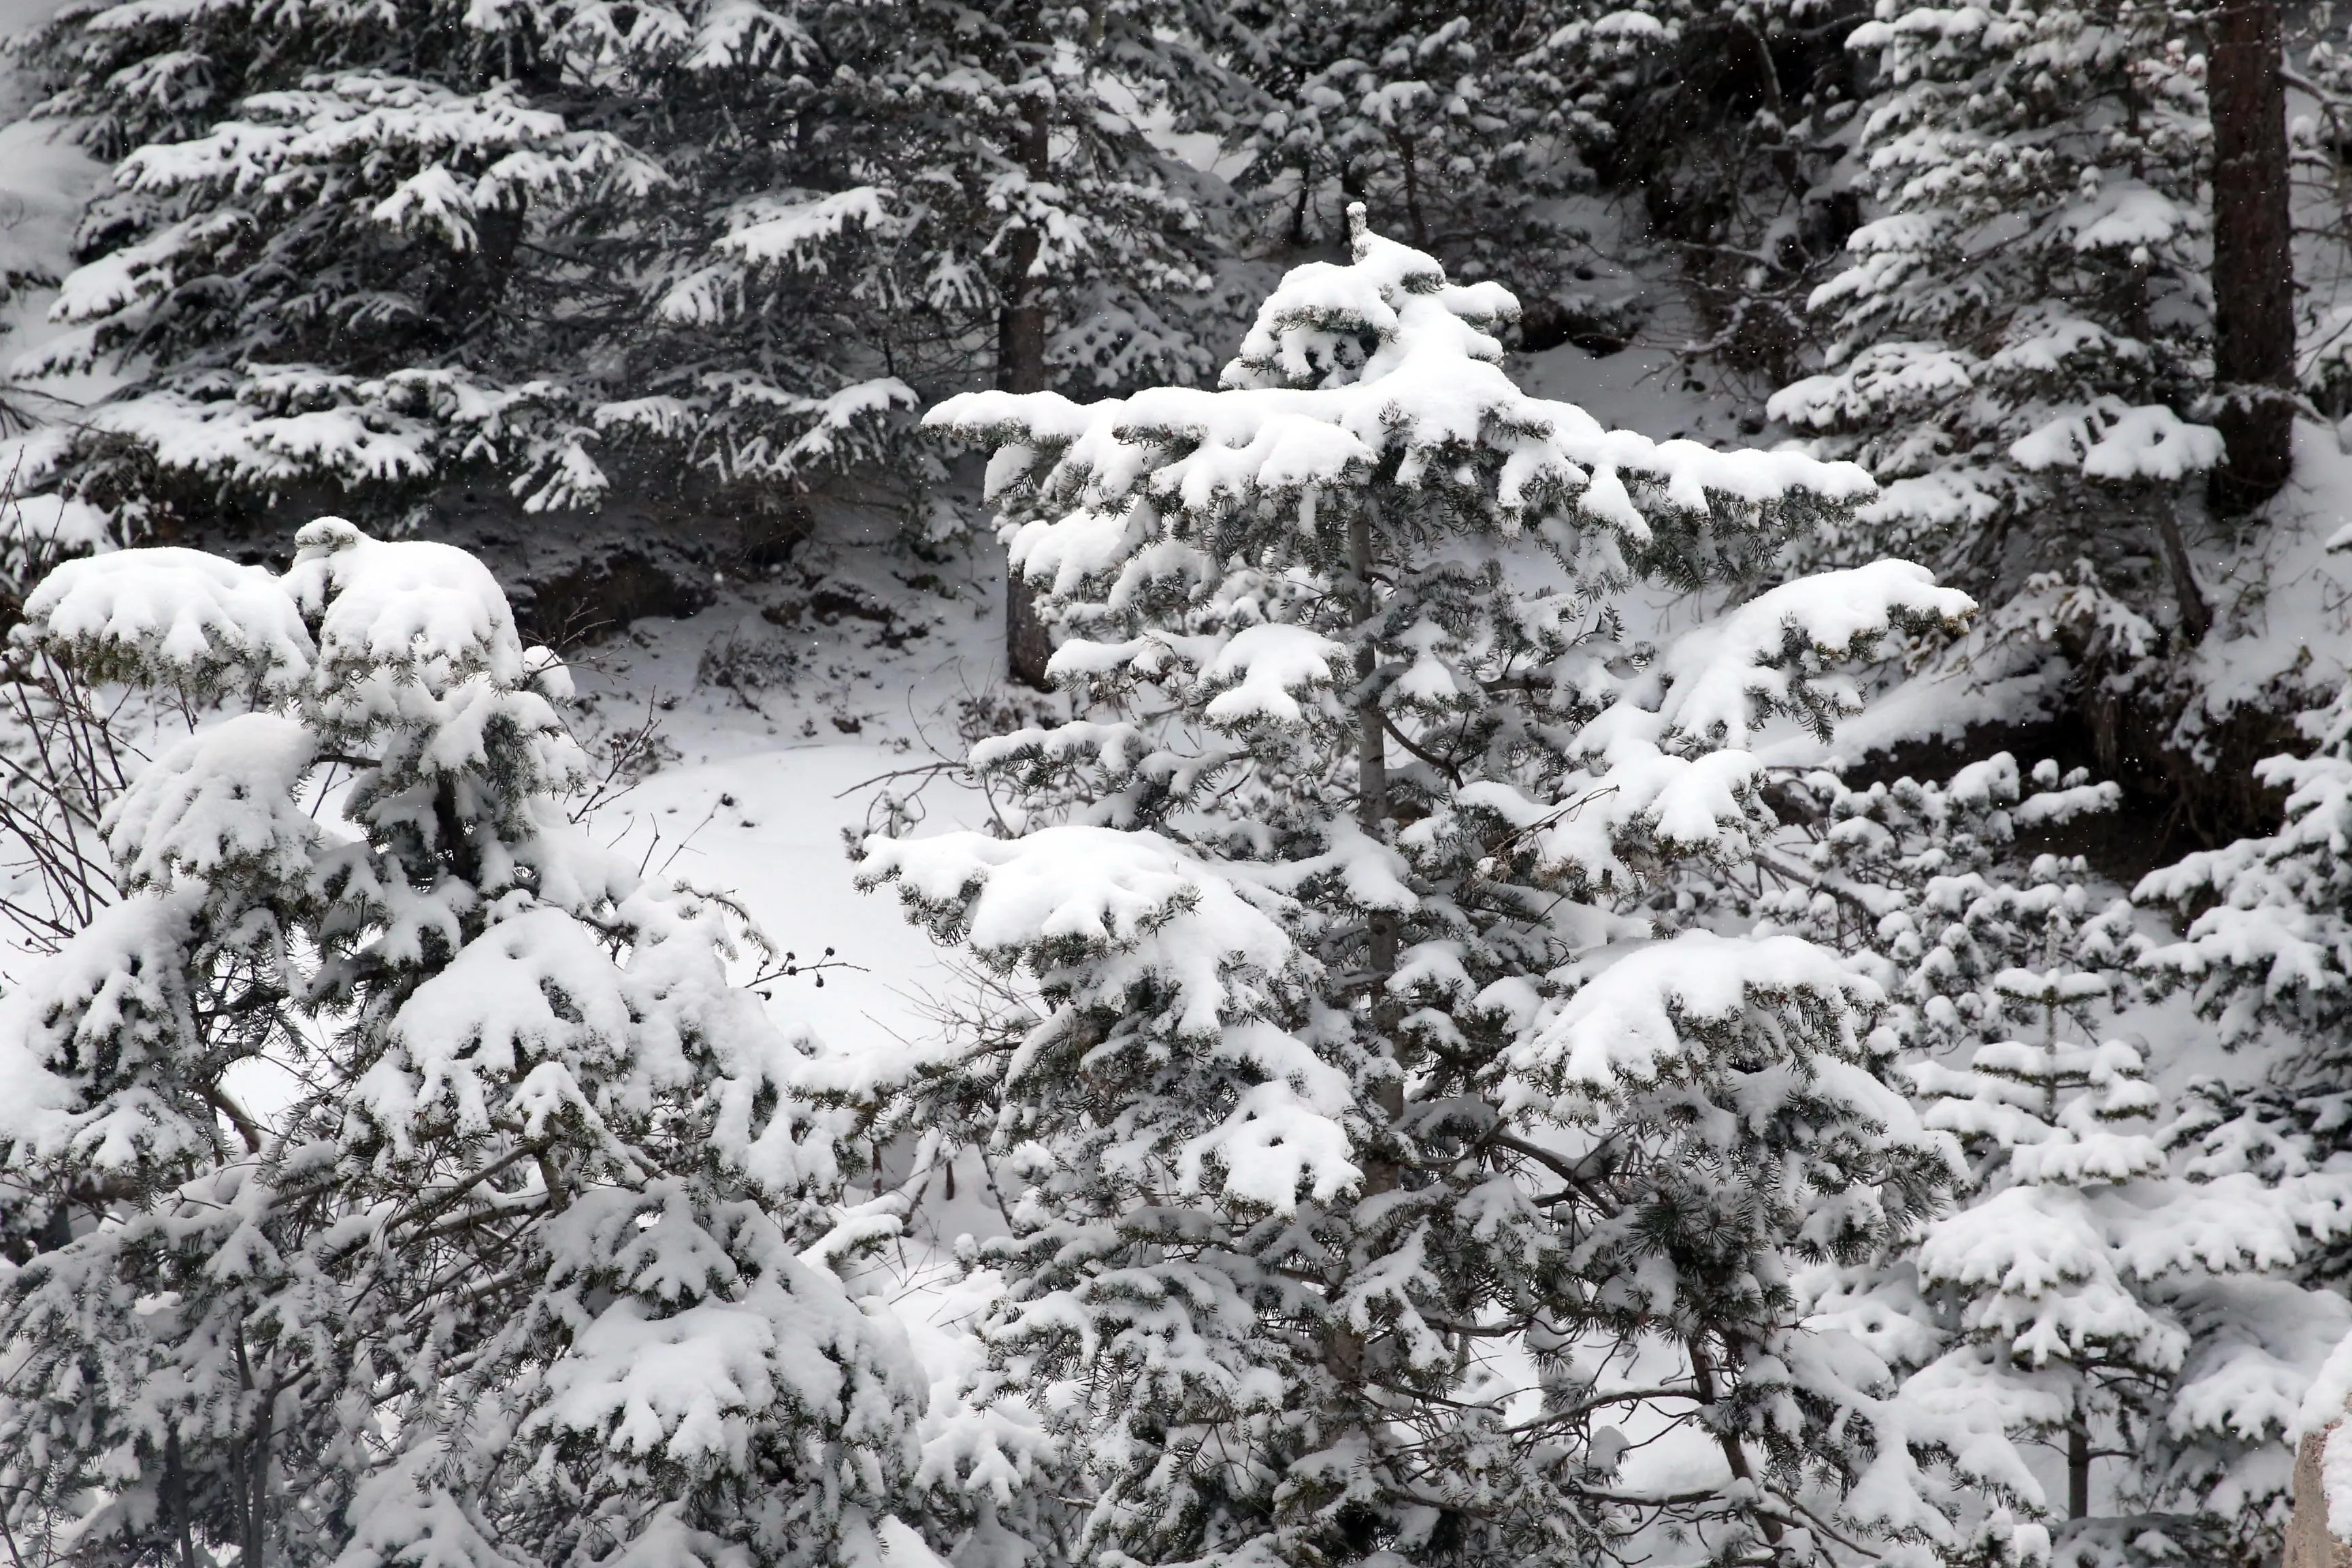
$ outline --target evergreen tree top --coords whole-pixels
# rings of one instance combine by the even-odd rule
[[[1349,508],[1369,479],[1422,492],[1450,509],[1479,513],[1508,533],[1556,520],[1579,530],[1598,525],[1637,548],[1653,541],[1646,512],[1666,510],[1750,527],[1741,512],[1801,499],[1819,504],[1851,501],[1874,492],[1869,476],[1853,463],[1825,463],[1795,451],[1719,451],[1698,443],[1610,430],[1578,405],[1526,395],[1505,372],[1496,329],[1517,316],[1517,302],[1499,283],[1452,284],[1432,257],[1370,232],[1356,206],[1349,264],[1313,263],[1292,269],[1265,301],[1216,390],[1165,387],[1080,405],[1056,394],[971,393],[945,401],[928,416],[929,425],[1000,448],[989,473],[992,498],[1034,489],[1036,507],[1101,519],[1140,503],[1209,517],[1271,505],[1311,529],[1318,505]],[[1063,572],[1089,570],[1103,558],[1082,542],[1110,537],[1081,525],[1054,554]]]

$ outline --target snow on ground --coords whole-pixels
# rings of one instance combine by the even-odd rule
[[[946,977],[929,939],[901,920],[895,899],[856,891],[845,834],[864,831],[884,790],[909,799],[928,827],[982,826],[988,806],[952,777],[972,714],[1001,703],[1001,569],[986,539],[934,562],[917,561],[877,525],[842,530],[780,578],[721,585],[719,602],[687,620],[640,620],[626,636],[574,653],[586,737],[655,719],[672,761],[595,814],[594,831],[689,882],[737,890],[776,942],[806,958],[831,945],[848,968],[829,973],[822,992],[805,978],[775,990],[775,1010],[814,1026],[835,1051],[887,1051],[919,1026],[924,996]]]
[[[882,523],[828,517],[824,542],[772,578],[720,584],[715,605],[687,620],[640,620],[625,635],[574,654],[585,738],[656,718],[673,760],[591,817],[592,831],[635,852],[646,868],[736,895],[775,943],[807,962],[832,949],[838,966],[763,986],[778,1022],[809,1026],[822,1040],[835,1082],[883,1076],[940,1026],[932,1012],[961,983],[925,932],[904,921],[896,897],[856,890],[845,836],[866,831],[886,790],[922,816],[919,831],[984,826],[988,804],[952,776],[971,725],[1008,712],[1002,681],[1002,552],[984,536],[926,560],[909,553]],[[977,1342],[959,1327],[987,1300],[988,1279],[961,1279],[950,1254],[958,1235],[1001,1229],[981,1158],[968,1150],[954,1163],[955,1195],[935,1176],[911,1221],[909,1237],[860,1283],[890,1298],[933,1382],[940,1414],[953,1408],[955,1388],[976,1368]]]
[[[842,832],[864,822],[865,783],[903,763],[884,742],[841,738],[761,750],[667,770],[598,816],[599,835],[645,850],[645,863],[691,883],[737,892],[772,938],[805,962],[831,948],[846,968],[827,971],[822,989],[810,975],[771,986],[773,1013],[814,1027],[833,1051],[894,1056],[921,1028],[924,994],[942,989],[949,979],[928,936],[901,919],[895,898],[860,895],[853,886]]]

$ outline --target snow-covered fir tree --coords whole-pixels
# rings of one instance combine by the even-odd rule
[[[1208,309],[1219,187],[1158,148],[1143,129],[1154,116],[1181,127],[1202,122],[1232,93],[1231,79],[1199,47],[1200,17],[1181,0],[1110,6],[1057,7],[1029,1],[903,6],[835,0],[794,10],[809,37],[793,49],[793,69],[755,76],[771,103],[761,119],[807,125],[792,140],[740,138],[769,172],[748,180],[740,168],[702,176],[730,190],[726,233],[671,288],[662,308],[672,320],[719,321],[790,310],[810,276],[840,276],[864,315],[857,326],[890,355],[893,373],[930,387],[991,374],[999,383],[1040,376],[1086,391],[1118,390],[1163,379],[1202,380],[1214,368],[1195,315]],[[742,136],[730,123],[744,110],[724,100],[694,110],[709,127],[675,139],[698,163]],[[845,262],[825,257],[822,242],[849,229],[866,239]],[[699,83],[678,82],[680,110],[692,105]],[[830,74],[813,88],[804,73],[820,62]]]
[[[2228,1557],[2249,1564],[2273,1557],[2287,1503],[2286,1433],[2305,1384],[2348,1319],[2342,1300],[2300,1280],[2302,1264],[2341,1226],[2342,1180],[2259,1154],[2263,1140],[2219,1079],[2178,1068],[2155,1078],[2146,1046],[2119,1028],[2146,946],[2130,903],[2094,895],[2082,860],[2018,853],[2016,837],[2115,806],[2118,792],[2042,763],[2027,783],[2006,753],[1966,768],[1947,784],[1851,786],[1821,773],[1795,786],[1814,830],[1800,881],[1771,900],[1793,928],[1846,941],[1896,999],[1881,1026],[1904,1049],[1927,1125],[1954,1133],[1969,1157],[1965,1185],[1908,1248],[1822,1289],[1824,1318],[1867,1336],[1904,1373],[1902,1402],[1990,1417],[1979,1450],[1961,1459],[1984,1491],[1983,1548],[2028,1559],[2054,1543],[2068,1563]]]
[[[1521,289],[1540,289],[1559,279],[1574,261],[1581,236],[1559,218],[1554,199],[1586,178],[1579,149],[1607,135],[1589,79],[1579,74],[1594,19],[1580,4],[1457,5],[1392,0],[1361,6],[1301,6],[1253,3],[1225,8],[1215,25],[1235,70],[1255,90],[1226,111],[1226,140],[1251,160],[1240,180],[1260,209],[1261,228],[1293,247],[1341,238],[1349,204],[1364,203],[1375,224],[1439,258],[1462,278],[1500,278]]]
[[[0,1165],[9,1188],[49,1207],[45,1250],[0,1272],[0,1466],[12,1538],[90,1563],[857,1563],[910,1531],[889,1513],[910,1482],[923,1380],[895,1321],[850,1296],[828,1261],[890,1232],[903,1203],[888,1194],[845,1206],[845,1121],[802,1089],[805,1048],[728,976],[751,933],[725,897],[654,885],[570,824],[558,799],[583,761],[562,725],[562,668],[519,640],[505,598],[478,561],[444,544],[376,542],[345,521],[307,525],[286,574],[184,549],[134,550],[68,563],[42,584],[17,635],[93,679],[152,686],[247,710],[202,723],[139,773],[104,826],[121,896],[51,956],[27,963],[0,1006]]]
[[[2303,718],[2299,727],[2310,754],[2273,756],[2256,766],[2262,783],[2284,794],[2284,821],[2277,832],[2191,856],[2147,878],[2135,891],[2137,900],[2193,914],[2180,942],[2160,946],[2152,956],[2157,966],[2186,987],[2198,1008],[2215,1022],[2224,1040],[2256,1047],[2268,1039],[2286,1042],[2288,1063],[2305,1063],[2302,1082],[2317,1091],[2333,1074],[2352,1016],[2352,687]]]
[[[2134,893],[2139,902],[2170,910],[2185,922],[2180,939],[2156,944],[2146,962],[2160,982],[2179,991],[2250,1064],[2252,1085],[2233,1100],[2235,1157],[2252,1168],[2335,1181],[2352,1167],[2352,1136],[2347,1136],[2346,1040],[2352,1023],[2352,688],[2300,721],[2310,754],[2270,757],[2255,769],[2258,780],[2284,793],[2284,820],[2275,832],[2189,856],[2147,877]],[[2352,1265],[2347,1233],[2338,1230],[2311,1262],[2309,1275],[2340,1290]]]
[[[988,374],[1007,321],[1035,352],[1107,385],[1208,371],[1191,323],[1209,224],[1201,183],[1146,140],[1140,120],[1216,74],[1171,40],[1167,5],[1077,12],[1014,3],[990,8],[841,0],[772,11],[704,0],[667,5],[211,5],[188,13],[126,0],[69,8],[35,50],[53,114],[118,164],[83,226],[88,264],[67,279],[58,309],[79,330],[47,347],[37,369],[122,366],[129,384],[37,449],[24,479],[95,502],[126,536],[195,509],[264,509],[286,497],[336,493],[354,510],[397,517],[452,484],[506,486],[530,510],[590,509],[623,498],[666,510],[805,515],[799,496],[845,467],[899,483],[929,477],[905,417],[917,397]]]
[[[1091,1561],[1198,1563],[1571,1563],[1637,1554],[1664,1530],[1717,1558],[1834,1559],[1855,1531],[1940,1541],[1953,1529],[1917,1464],[1946,1434],[1894,1422],[1868,1350],[1802,1329],[1793,1271],[1897,1245],[1948,1179],[1944,1141],[1918,1124],[1866,1041],[1881,992],[1831,951],[1791,935],[1759,941],[1640,913],[1649,892],[1683,868],[1738,865],[1771,823],[1748,739],[1776,714],[1824,728],[1853,700],[1836,662],[1968,613],[1969,600],[1893,561],[1770,589],[1661,644],[1627,623],[1628,590],[1643,582],[1741,595],[1788,535],[1870,489],[1855,468],[1608,431],[1578,407],[1522,395],[1498,364],[1514,300],[1496,284],[1453,285],[1433,259],[1364,229],[1360,210],[1349,263],[1299,267],[1265,304],[1218,391],[1156,389],[1108,403],[976,394],[935,410],[933,423],[994,447],[991,486],[1066,639],[1054,660],[1079,716],[982,743],[971,758],[1012,802],[1006,831],[866,840],[860,877],[1038,998],[1027,1018],[942,1052],[902,1093],[897,1114],[982,1146],[1013,1223],[972,1255],[1002,1289],[982,1325],[992,1368],[974,1394],[1026,1391],[1087,1488]]]
[[[2183,486],[2220,460],[2221,437],[2198,420],[2210,375],[2201,65],[2175,8],[2132,0],[2039,0],[1960,10],[1885,0],[1851,44],[1873,55],[1876,89],[1865,101],[1856,151],[1874,215],[1851,237],[1852,266],[1816,290],[1812,307],[1834,321],[1826,369],[1778,393],[1770,412],[1872,468],[1884,493],[1813,544],[1812,558],[1864,560],[1891,549],[2006,593],[2034,570],[2068,569],[2084,555],[2147,610],[2169,602],[2194,633],[2204,612],[2183,552],[2176,511]]]

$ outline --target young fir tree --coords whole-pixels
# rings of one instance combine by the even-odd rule
[[[0,1384],[0,1459],[13,1537],[90,1563],[462,1563],[852,1561],[907,1530],[887,1513],[909,1477],[922,1382],[896,1323],[849,1297],[826,1258],[891,1228],[890,1200],[845,1211],[843,1121],[801,1091],[803,1052],[726,973],[746,929],[724,898],[654,886],[569,825],[557,798],[582,763],[559,719],[563,670],[519,641],[504,597],[479,562],[440,544],[377,542],[340,520],[306,526],[286,575],[183,549],[134,550],[66,564],[42,584],[17,635],[88,675],[250,704],[163,751],[112,807],[105,826],[122,896],[51,956],[28,963],[0,1005],[0,1160],[8,1185],[50,1206],[46,1249],[0,1273],[0,1321],[13,1352]]]
[[[1882,1026],[1905,1049],[1927,1125],[1954,1132],[1969,1155],[1967,1184],[1898,1259],[1826,1291],[1835,1321],[1864,1322],[1905,1375],[1902,1400],[1990,1416],[1986,1449],[1969,1460],[1997,1504],[2055,1531],[2063,1555],[2078,1563],[2225,1554],[2248,1564],[2274,1554],[2287,1497],[2283,1434],[2346,1309],[2294,1278],[2339,1200],[2329,1183],[2244,1158],[2245,1123],[2219,1083],[2173,1069],[2153,1082],[2143,1047],[2114,1034],[2143,946],[2128,903],[2094,900],[2082,862],[2044,854],[2021,865],[2015,837],[2116,805],[2116,792],[2042,763],[2028,789],[2006,753],[1971,766],[1947,784],[1848,787],[1827,774],[1801,785],[1819,834],[1804,863],[1815,886],[1792,885],[1778,902],[1793,928],[1844,937],[1897,999]],[[2033,1540],[1997,1515],[1987,1517],[1985,1547],[2032,1556]]]
[[[2342,1091],[2329,1089],[2352,1016],[2352,858],[2347,852],[2352,824],[2352,686],[2327,706],[2305,715],[2298,724],[2311,754],[2274,756],[2256,764],[2255,774],[2266,787],[2285,792],[2284,820],[2278,832],[2194,855],[2142,880],[2135,899],[2192,914],[2182,941],[2160,946],[2151,957],[2158,970],[2183,986],[2228,1043],[2283,1049],[2279,1061],[2295,1085],[2329,1098],[2310,1109],[2324,1121],[2332,1121]]]
[[[2220,460],[2221,437],[2196,419],[2210,384],[2209,297],[2203,275],[2205,111],[2199,67],[2172,8],[2135,0],[2037,0],[1960,12],[1885,0],[1851,44],[1875,56],[1876,89],[1865,102],[1857,149],[1876,215],[1851,237],[1852,266],[1815,291],[1812,307],[1834,321],[1827,369],[1777,394],[1770,413],[1870,466],[1885,488],[1881,496],[1813,545],[1816,558],[1864,560],[1890,549],[2006,592],[2033,570],[2064,569],[2087,554],[2105,574],[2140,561],[2163,561],[2183,628],[2200,636],[2207,612],[2189,570],[2174,512],[2182,482]],[[2167,595],[2160,577],[2137,586],[2143,609]]]
[[[1199,332],[1213,314],[1210,182],[1161,152],[1144,133],[1140,116],[1165,111],[1179,127],[1200,121],[1228,81],[1195,46],[1205,10],[1187,0],[1080,7],[1019,0],[898,6],[858,0],[842,9],[856,17],[866,62],[854,82],[835,69],[844,144],[884,150],[871,159],[887,262],[861,291],[885,306],[873,327],[887,341],[906,306],[945,326],[966,373],[931,378],[970,384],[974,344],[987,345],[986,365],[997,388],[1026,394],[1058,384],[1093,392],[1121,389],[1161,379],[1202,380],[1213,363]],[[1051,648],[1025,582],[1008,572],[1005,611],[1007,670],[1015,679],[1042,689]]]
[[[1036,986],[1034,1016],[946,1058],[906,1089],[898,1111],[988,1150],[1013,1226],[976,1251],[1003,1289],[983,1323],[993,1382],[1035,1398],[1093,1497],[1086,1538],[1103,1561],[1213,1563],[1570,1563],[1637,1554],[1643,1531],[1671,1528],[1708,1555],[1825,1558],[1853,1530],[1935,1539],[1949,1528],[1916,1468],[1931,1430],[1888,1424],[1866,1350],[1803,1331],[1790,1277],[1804,1259],[1855,1259],[1897,1242],[1939,1189],[1945,1160],[1864,1044],[1877,990],[1824,948],[1642,920],[1644,895],[1680,867],[1738,864],[1770,821],[1747,740],[1773,713],[1824,727],[1851,700],[1833,666],[1890,633],[1961,616],[1969,603],[1899,562],[1774,588],[1659,646],[1623,624],[1635,584],[1737,592],[1788,535],[1869,486],[1856,468],[1605,430],[1579,408],[1522,395],[1498,366],[1512,297],[1367,231],[1359,214],[1350,263],[1297,268],[1264,306],[1218,391],[1158,389],[1110,403],[977,394],[942,405],[932,421],[996,448],[990,473],[1021,563],[1069,637],[1055,658],[1081,716],[982,743],[972,760],[1014,797],[1016,830],[866,841],[861,872],[948,942]]]

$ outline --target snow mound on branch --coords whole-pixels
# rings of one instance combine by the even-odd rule
[[[2111,399],[2063,414],[2012,443],[2010,456],[2028,471],[2069,467],[2095,479],[2177,481],[2216,466],[2224,455],[2221,436],[2214,427],[2187,423],[2164,405],[2126,406]]]
[[[196,922],[202,894],[193,891],[134,896],[102,910],[58,953],[0,999],[0,1136],[51,1158],[68,1156],[98,1171],[116,1171],[212,1147],[215,1134],[209,1110],[196,1121],[145,1085],[91,1104],[86,1089],[108,1044],[126,1037],[142,1042],[150,1056],[160,1056],[189,1011],[190,1002],[177,960]]]
[[[566,1059],[592,1047],[616,1047],[632,1037],[632,1011],[618,972],[597,934],[562,910],[542,908],[503,921],[459,951],[446,968],[420,986],[394,1016],[394,1033],[403,1050],[380,1061],[357,1086],[357,1100],[400,1137],[419,1110],[446,1096],[462,1125],[488,1132],[495,1110],[520,1114],[532,1137],[540,1136],[548,1117],[569,1105],[595,1116]],[[512,1079],[530,1061],[509,1105],[492,1106],[484,1083]],[[681,1079],[684,1063],[640,1058],[632,1066],[656,1078]]]
[[[1245,628],[1228,640],[1203,673],[1211,684],[1231,683],[1231,689],[1212,699],[1204,712],[1213,722],[1235,723],[1253,719],[1269,719],[1278,723],[1297,723],[1304,714],[1294,691],[1331,682],[1334,667],[1347,657],[1346,647],[1308,628],[1288,624],[1271,623]]]
[[[1191,1035],[1213,1035],[1237,994],[1233,971],[1241,965],[1271,975],[1295,962],[1295,950],[1286,932],[1224,874],[1158,834],[1062,825],[1011,841],[967,831],[917,839],[867,838],[857,880],[866,889],[896,880],[902,899],[922,915],[942,940],[965,940],[983,956],[1011,957],[1041,943],[1120,955],[1093,966],[1093,1002],[1114,1006],[1132,989],[1152,982],[1173,987],[1180,1029]]]
[[[1975,612],[1975,602],[1961,591],[1937,585],[1930,571],[1907,562],[1883,559],[1859,568],[1822,573],[1770,589],[1724,617],[1686,633],[1673,644],[1664,661],[1672,687],[1658,713],[1672,728],[1703,735],[1721,734],[1727,746],[1746,746],[1759,715],[1795,709],[1791,700],[1800,677],[1775,662],[1816,658],[1821,649],[1841,658],[1864,651],[1900,623],[1961,623]],[[1846,683],[1830,684],[1811,681],[1808,693],[1832,711],[1858,710],[1861,705]]]
[[[1286,1084],[1277,1080],[1261,1083],[1243,1092],[1232,1113],[1218,1129],[1185,1143],[1178,1163],[1180,1178],[1192,1192],[1204,1187],[1204,1169],[1213,1164],[1223,1173],[1218,1187],[1228,1197],[1242,1199],[1276,1213],[1292,1213],[1302,1187],[1320,1205],[1358,1184],[1363,1173],[1350,1157],[1351,1144],[1347,1131],[1331,1116],[1319,1112]]]
[[[222,874],[238,862],[261,862],[266,874],[289,877],[307,865],[319,828],[297,795],[299,783],[316,762],[316,740],[303,724],[276,714],[252,713],[231,718],[173,746],[143,771],[116,805],[106,824],[109,849],[125,870],[127,887],[168,886],[177,870],[200,882]]]
[[[883,191],[868,184],[795,203],[766,201],[751,204],[736,215],[730,231],[718,242],[718,248],[753,263],[802,265],[809,250],[836,238],[852,226],[885,228],[890,224]]]
[[[46,577],[25,605],[25,636],[100,668],[150,672],[201,689],[233,668],[275,684],[289,683],[308,676],[316,649],[299,606],[274,574],[186,548],[153,547],[68,561]]]
[[[404,1563],[439,1568],[526,1568],[525,1563],[499,1549],[480,1529],[458,1498],[429,1479],[446,1463],[447,1443],[434,1439],[422,1443],[359,1482],[344,1515],[351,1532],[331,1568],[395,1568]]]
[[[297,534],[297,562],[284,581],[295,602],[320,616],[319,636],[321,665],[333,676],[389,667],[413,671],[425,689],[437,696],[468,676],[484,672],[499,684],[518,684],[524,675],[523,650],[505,594],[487,567],[467,551],[427,541],[377,542],[341,519],[313,521]]]
[[[705,1300],[657,1318],[635,1297],[614,1302],[575,1337],[571,1353],[548,1369],[551,1399],[526,1430],[587,1433],[616,1451],[636,1455],[661,1454],[696,1471],[743,1467],[752,1425],[777,1404],[836,1423],[849,1417],[841,1363],[872,1359],[876,1342],[885,1342],[886,1324],[863,1313],[833,1284],[803,1265],[778,1259],[733,1300]],[[647,1258],[649,1269],[677,1259]]]
[[[236,676],[286,691],[314,675],[333,682],[391,666],[410,674],[436,697],[478,673],[503,685],[517,685],[526,674],[524,653],[505,594],[487,567],[463,549],[425,541],[379,542],[341,519],[320,519],[297,533],[297,562],[284,577],[196,551],[168,546],[129,550],[68,562],[47,576],[26,602],[24,637],[106,672],[142,673],[200,689]]]
[[[1797,937],[1734,938],[1691,931],[1668,941],[1624,951],[1590,977],[1507,1058],[1512,1069],[1539,1081],[1562,1081],[1606,1090],[1622,1084],[1652,1083],[1694,1063],[1707,1030],[1737,1023],[1759,1011],[1777,1013],[1800,998],[1826,1008],[1837,1023],[1834,1037],[1848,1055],[1858,1050],[1857,1015],[1884,1000],[1876,986],[1828,950]],[[1891,1115],[1903,1104],[1898,1096],[1881,1090]]]

